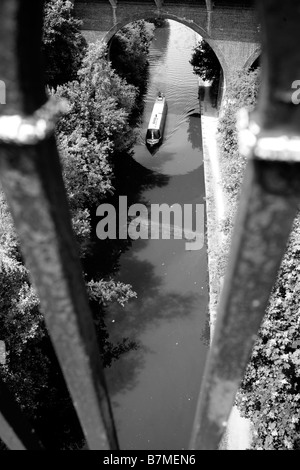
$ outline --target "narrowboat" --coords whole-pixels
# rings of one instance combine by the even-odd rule
[[[167,111],[167,103],[166,99],[164,95],[159,92],[154,104],[147,131],[146,136],[146,144],[150,149],[156,147],[162,143]]]

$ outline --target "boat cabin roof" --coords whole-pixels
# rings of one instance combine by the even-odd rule
[[[149,124],[149,128],[154,129],[159,129],[162,115],[164,110],[166,101],[164,97],[160,97],[162,98],[157,98],[153,108]]]

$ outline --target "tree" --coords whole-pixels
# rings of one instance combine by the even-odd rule
[[[154,25],[143,20],[139,20],[126,26],[115,35],[111,42],[110,55],[113,68],[117,70],[118,74],[128,82],[142,90],[145,89],[148,69],[148,55],[150,44],[153,38]]]
[[[300,289],[300,272],[299,268],[300,252],[300,217],[298,216],[295,222],[294,227],[282,265],[258,336],[237,400],[238,405],[243,415],[250,418],[254,426],[254,433],[253,448],[267,450],[300,450],[300,327],[300,319],[298,301]]]
[[[29,272],[23,264],[19,251],[18,244],[13,225],[5,200],[0,190],[0,290],[1,294],[0,301],[0,339],[5,342],[7,352],[5,374],[6,381],[18,383],[18,387],[13,387],[17,398],[24,394],[22,404],[25,408],[29,407],[34,411],[37,405],[36,396],[45,383],[44,378],[44,366],[40,372],[38,381],[32,373],[27,374],[36,358],[41,365],[45,360],[41,360],[40,351],[32,354],[28,354],[34,344],[38,345],[47,334],[43,317],[39,308],[39,301],[30,283]],[[14,374],[18,374],[18,380]]]
[[[73,17],[73,3],[68,0],[46,0],[45,6],[44,19],[43,49],[45,60],[46,83],[52,88],[76,79],[87,45],[85,40],[80,31],[81,22]]]
[[[6,202],[0,193],[0,292],[0,322],[1,340],[5,341],[7,352],[7,364],[1,367],[1,373],[12,392],[31,422],[40,430],[41,434],[53,448],[72,447],[83,439],[76,415],[46,329],[39,301],[31,284],[28,271],[23,264],[13,226]],[[66,96],[70,103],[69,116],[63,118],[58,127],[57,136],[61,152],[65,180],[72,212],[74,225],[79,237],[82,255],[85,251],[85,246],[90,236],[90,210],[112,191],[112,159],[127,149],[134,140],[134,135],[128,124],[128,118],[136,96],[136,91],[113,72],[105,57],[105,51],[101,45],[91,47],[79,73],[78,80],[58,88],[58,96]],[[111,343],[105,325],[105,310],[107,303],[115,301],[123,304],[136,295],[129,286],[107,279],[90,279],[86,271],[87,285],[99,346],[104,364],[108,367],[124,353],[137,347],[135,343],[126,338],[116,344]]]
[[[82,443],[83,436],[54,351],[49,338],[38,298],[30,282],[29,273],[22,262],[11,218],[2,194],[0,193],[0,335],[0,339],[5,342],[7,354],[5,367],[0,365],[1,374],[15,398],[30,421],[37,429],[41,438],[52,448],[71,448]],[[126,338],[114,345],[110,340],[106,328],[104,310],[108,303],[115,301],[123,305],[135,295],[130,286],[112,280],[102,281],[90,281],[87,285],[100,350],[104,366],[108,367],[124,353],[137,348],[137,344]],[[0,442],[0,450],[6,449]]]
[[[117,268],[117,261],[123,245],[114,246],[107,256],[114,259],[108,269],[94,272],[89,263],[95,256],[95,236],[92,225],[96,207],[114,193],[114,167],[116,160],[127,157],[136,136],[129,123],[137,99],[137,89],[117,75],[106,58],[108,52],[101,43],[89,46],[84,57],[85,46],[79,31],[79,23],[71,17],[71,2],[59,0],[47,0],[45,15],[44,47],[47,60],[47,83],[55,89],[50,92],[69,101],[69,113],[59,121],[56,134],[61,157],[64,178],[72,216],[73,226],[78,239],[82,259],[84,263],[86,283],[100,350],[104,365],[108,367],[124,353],[137,348],[137,344],[126,337],[116,344],[111,343],[105,324],[105,309],[110,302],[117,302],[122,306],[136,295],[130,286],[113,280],[111,276]],[[30,280],[29,272],[24,265],[10,215],[5,201],[0,191],[0,287],[1,291],[0,308],[0,322],[1,340],[5,341],[8,353],[6,365],[0,367],[6,382],[30,420],[53,448],[73,448],[82,444],[83,438],[77,418],[45,326],[40,304]],[[149,30],[142,23],[138,29],[145,39],[139,47],[146,53]],[[126,240],[119,243],[127,244]]]
[[[73,226],[80,242],[83,252],[91,229],[91,214],[101,202],[108,195],[113,193],[113,163],[116,158],[121,158],[131,147],[135,139],[135,133],[129,125],[129,118],[135,103],[137,92],[134,86],[128,84],[115,73],[110,64],[106,59],[106,46],[99,42],[89,46],[88,50],[78,74],[78,80],[57,88],[56,95],[67,99],[70,105],[69,112],[60,121],[57,128],[57,133],[61,157],[63,165],[63,173],[73,218]]]
[[[219,250],[218,259],[218,271],[215,275],[219,278],[224,276],[230,248],[232,230],[242,182],[246,164],[246,158],[240,154],[238,147],[237,118],[237,112],[242,108],[247,108],[250,112],[254,107],[257,99],[259,84],[260,71],[257,70],[253,72],[249,71],[242,71],[228,84],[226,92],[226,98],[219,118],[218,129],[218,146],[220,150],[220,162],[222,177],[222,184],[227,203],[225,217],[221,229],[223,233],[223,243]]]
[[[205,81],[218,81],[219,79],[221,69],[219,61],[213,50],[207,42],[203,40],[201,40],[194,50],[192,57],[190,62],[193,67],[195,74],[199,76]]]
[[[82,257],[94,256],[94,242],[95,235],[92,231],[92,219],[98,205],[114,193],[113,180],[115,160],[122,157],[131,147],[135,139],[135,134],[129,126],[129,118],[134,106],[138,90],[117,75],[106,58],[107,51],[106,46],[99,42],[89,46],[88,50],[78,74],[78,80],[58,88],[57,96],[66,98],[70,105],[68,114],[62,118],[57,128],[57,132],[65,182],[69,199],[73,222],[73,227],[77,235]],[[125,338],[122,343],[115,346],[109,342],[104,323],[105,309],[108,302],[116,301],[122,305],[136,295],[131,287],[115,281],[111,278],[111,268],[106,272],[90,273],[88,258],[85,267],[85,273],[88,284],[88,289],[98,333],[99,342],[105,364],[109,365],[123,353],[136,346]],[[109,249],[110,256],[114,259],[116,250],[120,256],[120,242]]]
[[[253,449],[300,449],[300,412],[299,408],[300,398],[300,318],[298,304],[298,297],[300,289],[300,272],[299,268],[300,252],[300,217],[297,216],[285,256],[280,269],[258,337],[253,349],[252,355],[237,397],[237,404],[241,414],[252,421],[254,429]],[[246,161],[238,152],[236,124],[236,113],[241,107],[246,107],[251,111],[256,104],[259,85],[259,68],[258,70],[241,72],[236,79],[231,82],[228,87],[226,104],[219,122],[219,130],[223,184],[228,201],[227,218],[224,224],[225,243],[222,249],[222,255],[228,258],[228,249]],[[223,265],[223,276],[225,263],[223,259],[218,268]]]
[[[156,28],[168,27],[169,25],[168,20],[164,18],[160,18],[157,17],[153,18],[149,18],[148,17],[147,22],[152,23],[155,27]]]
[[[226,93],[226,102],[219,120],[218,133],[219,131],[219,146],[221,150],[221,155],[223,182],[224,188],[228,196],[236,199],[239,193],[246,162],[246,159],[241,156],[238,149],[237,117],[237,113],[241,108],[246,108],[250,111],[253,109],[257,100],[259,85],[260,69],[253,71],[242,71],[229,83]]]

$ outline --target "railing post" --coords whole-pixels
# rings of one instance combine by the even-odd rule
[[[55,105],[48,104],[43,81],[40,56],[43,12],[43,2],[36,0],[25,2],[21,0],[3,0],[0,4],[0,38],[2,45],[0,59],[0,75],[8,85],[7,104],[0,107],[0,173],[2,184],[14,221],[23,255],[40,299],[41,308],[44,313],[47,327],[55,349],[88,445],[89,449],[118,449],[116,433],[93,323],[84,282],[76,243],[72,229],[59,157],[54,136]]]
[[[256,111],[249,118],[244,115],[240,122],[240,150],[248,160],[231,246],[229,261],[218,309],[216,327],[203,381],[190,448],[195,449],[216,449],[227,426],[227,421],[253,347],[279,268],[300,202],[300,107],[292,103],[292,82],[300,77],[300,58],[298,48],[300,40],[300,13],[298,0],[262,0],[258,3],[260,11],[262,28],[262,83]]]

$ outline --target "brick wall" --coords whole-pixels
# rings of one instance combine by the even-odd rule
[[[99,2],[75,2],[75,7],[74,12],[76,17],[83,20],[83,29],[86,30],[105,31],[109,31],[114,25],[113,14],[113,10],[109,2],[107,0],[105,3]]]
[[[223,67],[224,75],[228,78],[230,74],[243,67],[250,56],[256,50],[259,43],[258,22],[255,11],[248,6],[241,8],[242,3],[248,5],[247,0],[234,0],[235,9],[232,2],[230,7],[219,7],[217,1],[212,12],[208,13],[204,2],[198,3],[190,1],[171,1],[165,1],[160,13],[162,17],[176,20],[190,27],[204,37],[214,49]],[[101,36],[109,40],[120,27],[136,19],[145,19],[159,15],[154,1],[133,1],[119,0],[115,15],[112,7],[108,0],[93,0],[75,1],[75,16],[83,20],[83,30],[102,32]],[[105,34],[110,31],[109,35]]]
[[[162,11],[163,15],[171,18],[176,17],[180,20],[184,20],[185,24],[192,22],[205,30],[209,30],[211,38],[217,40],[251,42],[258,42],[258,22],[253,9],[245,8],[233,8],[215,7],[210,16],[210,28],[208,28],[208,20],[205,2],[200,3],[179,1],[165,1]],[[109,31],[114,25],[113,10],[108,0],[93,0],[75,1],[75,15],[79,18],[83,19],[83,29],[88,30]],[[119,0],[116,12],[117,22],[123,24],[125,20],[152,17],[158,15],[154,1],[132,2],[123,0]]]

